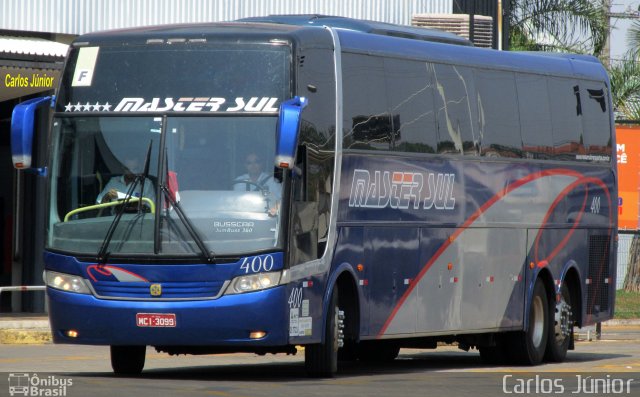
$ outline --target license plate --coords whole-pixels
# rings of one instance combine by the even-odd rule
[[[172,313],[165,314],[155,313],[136,313],[136,325],[139,327],[176,327],[176,315]]]

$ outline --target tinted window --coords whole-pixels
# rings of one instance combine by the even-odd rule
[[[475,98],[475,90],[472,73],[468,68],[441,64],[432,64],[435,88],[434,94],[436,106],[438,131],[439,140],[437,149],[438,153],[458,153],[475,154],[480,140],[477,124],[478,119]]]
[[[521,157],[522,144],[520,132],[517,99],[514,74],[510,72],[481,70],[475,70],[475,80],[477,92],[477,98],[482,145],[481,153],[486,156],[503,157]]]
[[[308,105],[302,113],[301,134],[301,139],[305,144],[314,145],[317,149],[334,148],[335,126],[335,88],[333,52],[328,50],[315,50],[311,49],[303,52],[304,62],[299,62],[297,83],[299,95],[307,97]]]
[[[581,101],[579,95],[579,87],[574,79],[548,78],[547,83],[548,89],[552,123],[554,148],[554,157],[560,159],[575,160],[578,153],[584,153],[582,137],[582,125],[579,115],[582,112],[581,107]]]
[[[547,158],[551,158],[553,154],[553,139],[550,108],[549,106],[546,79],[544,76],[528,74],[521,74],[516,76],[516,83],[518,99],[520,122],[523,147],[524,157],[539,159]]]
[[[290,97],[290,49],[286,46],[261,45],[177,44],[173,46],[126,46],[100,47],[93,57],[88,56],[88,47],[73,50],[66,68],[57,106],[59,111],[65,111],[65,107],[74,104],[93,104],[91,110],[100,110],[99,105],[111,104],[110,111],[116,111],[123,98],[129,98],[129,109],[136,110],[142,106],[142,102],[149,103],[146,107],[170,110],[180,101],[186,109],[192,102],[198,111],[259,111],[266,108],[277,108],[277,103],[266,104],[270,98],[276,98],[280,101]],[[86,75],[92,71],[92,78],[81,84],[73,81],[75,74]],[[95,62],[94,67],[85,66],[90,58]],[[241,98],[244,103],[238,103],[237,98]],[[136,104],[136,98],[143,98]]]
[[[387,79],[387,91],[389,95],[393,127],[393,132],[391,146],[392,150],[410,152],[434,153],[437,145],[437,136],[434,107],[433,88],[429,65],[424,62],[399,60],[395,59],[385,59],[384,63]]]
[[[609,161],[611,154],[611,142],[610,123],[608,109],[608,104],[607,89],[601,84],[589,82],[580,82],[580,89],[582,109],[582,116],[584,131],[584,144],[588,155],[594,155],[586,158],[587,160],[604,161]]]
[[[385,83],[384,67],[382,58],[364,55],[344,53],[342,58],[343,64],[344,126],[344,149],[377,149],[388,150],[391,144],[393,127],[387,104],[387,95]]]

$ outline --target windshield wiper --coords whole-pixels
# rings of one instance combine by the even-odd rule
[[[149,174],[150,159],[151,155],[152,145],[153,141],[150,140],[145,158],[145,161],[142,175],[141,175],[140,199],[138,202],[138,207],[137,212],[140,213],[142,212],[142,207],[144,194],[144,190],[145,184]]]
[[[168,172],[160,186],[161,191],[170,204],[175,210],[179,218],[184,225],[187,231],[191,236],[203,255],[203,258],[209,263],[215,263],[215,252],[208,250],[202,238],[182,208],[179,202],[175,200],[168,188],[167,184]],[[168,171],[168,165],[167,154],[165,150],[163,171]]]
[[[152,146],[152,142],[150,142],[145,158],[144,174],[136,174],[134,180],[129,187],[122,202],[117,211],[116,215],[112,221],[108,229],[97,256],[98,264],[106,264],[110,253],[107,251],[116,229],[124,213],[126,208],[131,200],[134,191],[138,184],[142,183],[141,191],[138,204],[138,213],[141,213],[142,196],[144,188],[144,182],[148,176],[151,150]]]

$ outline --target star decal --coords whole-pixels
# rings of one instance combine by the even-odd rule
[[[74,104],[70,102],[64,106],[65,112],[89,112],[94,111],[92,112],[111,111],[112,105],[107,102],[103,104],[96,102],[93,104],[87,101],[85,104],[78,102]]]

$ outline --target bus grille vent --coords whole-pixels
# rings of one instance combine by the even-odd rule
[[[597,315],[599,312],[608,311],[609,307],[609,303],[610,277],[609,273],[610,249],[610,237],[606,235],[598,235],[596,236],[590,236],[589,243],[589,264],[587,286],[587,314],[593,314]]]

